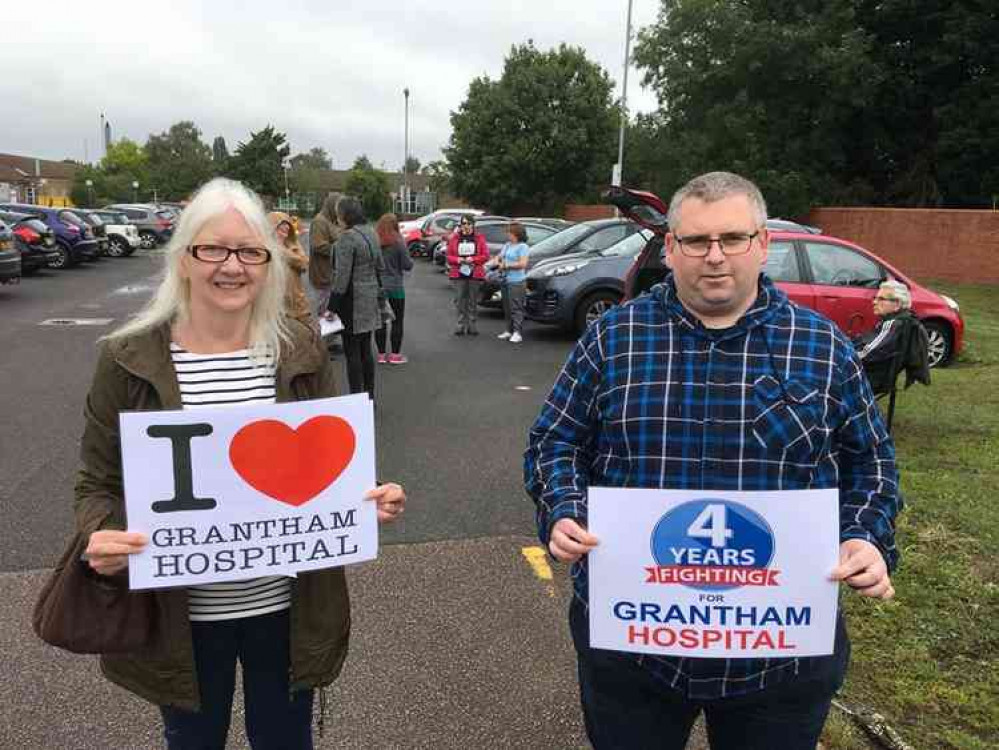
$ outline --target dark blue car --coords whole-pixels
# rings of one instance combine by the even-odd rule
[[[0,285],[19,283],[21,276],[21,255],[14,245],[13,234],[7,224],[0,220]]]
[[[0,209],[31,215],[43,221],[55,234],[56,248],[59,252],[59,258],[51,262],[51,266],[57,268],[65,268],[76,264],[84,260],[98,260],[98,246],[91,228],[84,220],[74,214],[71,209],[12,203],[0,204]]]

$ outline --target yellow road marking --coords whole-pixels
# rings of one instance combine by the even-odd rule
[[[538,578],[547,581],[551,581],[553,577],[552,571],[548,563],[544,549],[538,546],[526,547],[521,549],[522,554]]]

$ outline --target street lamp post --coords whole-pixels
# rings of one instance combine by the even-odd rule
[[[132,181],[133,193],[133,202],[136,203],[138,202],[138,195],[139,181]]]
[[[93,203],[92,190],[93,182],[91,179],[87,179],[85,182],[87,189],[88,201],[88,205],[92,207]]]
[[[404,90],[405,103],[404,148],[404,158],[403,173],[404,187],[403,191],[404,197],[404,213],[409,213],[409,183],[408,179],[409,141],[409,115],[408,117],[410,91],[407,86]]]
[[[623,179],[623,161],[625,132],[627,121],[627,96],[628,72],[630,61],[630,50],[632,19],[632,0],[628,1],[626,38],[621,106],[621,113],[619,133],[618,156],[617,163],[614,168],[612,179],[612,184],[620,186]]]

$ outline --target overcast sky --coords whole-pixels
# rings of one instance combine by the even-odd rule
[[[91,161],[99,158],[99,114],[106,112],[116,138],[126,136],[141,143],[180,120],[194,120],[208,143],[222,134],[231,151],[252,132],[271,124],[287,134],[294,154],[320,145],[332,155],[335,168],[346,168],[363,152],[377,165],[398,169],[404,154],[404,87],[410,88],[410,152],[424,163],[437,158],[450,133],[449,114],[463,102],[471,79],[484,74],[497,79],[510,46],[532,39],[541,50],[564,43],[580,46],[621,85],[628,0],[466,0],[460,3],[437,0],[242,0],[143,2],[48,0],[40,6],[22,2],[5,5],[0,24],[5,31],[0,47],[0,152],[54,159],[83,159],[86,139]],[[633,68],[629,80],[629,103],[633,112],[655,109],[654,95],[640,88],[640,76]],[[656,20],[659,0],[634,0],[633,23],[635,30]]]

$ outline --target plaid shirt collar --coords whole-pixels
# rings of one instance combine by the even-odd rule
[[[653,287],[650,294],[663,305],[667,313],[689,331],[702,337],[719,341],[740,336],[750,329],[769,322],[782,306],[789,304],[789,300],[783,291],[777,288],[769,277],[761,273],[759,277],[757,297],[749,308],[732,327],[720,330],[708,329],[698,317],[684,306],[678,295],[673,275],[669,274],[665,281]]]

